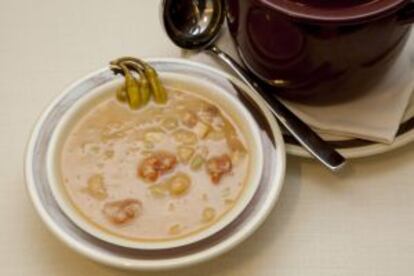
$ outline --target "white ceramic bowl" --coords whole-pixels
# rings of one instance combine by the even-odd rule
[[[144,270],[155,270],[176,268],[194,264],[210,259],[227,251],[239,244],[258,228],[272,209],[279,195],[283,182],[285,170],[285,148],[280,130],[272,114],[265,108],[265,104],[261,98],[255,95],[241,82],[228,74],[208,66],[180,59],[153,59],[148,61],[160,72],[165,73],[173,72],[178,74],[191,76],[207,82],[213,83],[231,95],[235,99],[240,91],[246,93],[246,97],[239,97],[238,100],[243,101],[249,111],[260,124],[259,135],[263,150],[264,163],[259,185],[256,189],[254,195],[239,215],[230,223],[217,232],[206,238],[190,244],[168,249],[132,249],[106,242],[83,230],[70,218],[62,210],[56,200],[51,188],[53,184],[49,183],[49,175],[50,169],[46,165],[53,143],[52,137],[57,129],[61,126],[65,116],[75,105],[91,95],[94,90],[113,82],[118,78],[107,68],[95,72],[70,86],[64,93],[51,103],[39,119],[34,129],[27,147],[25,166],[26,181],[29,194],[40,217],[52,232],[64,243],[81,254],[98,262],[125,269]]]
[[[65,139],[73,127],[82,117],[86,113],[104,98],[115,97],[115,91],[123,84],[123,79],[116,79],[92,90],[89,94],[78,101],[65,113],[52,135],[47,156],[47,167],[49,182],[54,196],[60,207],[81,229],[98,238],[110,243],[130,248],[143,249],[165,249],[182,246],[199,241],[208,237],[222,229],[237,217],[249,203],[255,193],[260,181],[263,165],[263,151],[258,126],[249,111],[232,95],[213,83],[187,75],[162,72],[160,76],[161,82],[167,87],[196,94],[213,102],[233,118],[240,127],[248,145],[249,151],[249,168],[245,189],[233,208],[223,217],[211,226],[193,235],[166,241],[158,241],[144,242],[120,237],[104,231],[89,221],[78,211],[69,198],[63,183],[59,168],[60,156]]]

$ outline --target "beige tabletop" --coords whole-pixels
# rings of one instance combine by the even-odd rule
[[[132,55],[142,57],[179,57],[182,53],[171,44],[161,30],[158,13],[158,0],[120,0],[116,1],[96,0],[14,0],[0,0],[0,61],[2,67],[0,81],[0,182],[0,275],[148,275],[121,271],[102,266],[86,259],[59,242],[48,230],[35,212],[26,192],[23,171],[23,162],[25,146],[36,119],[49,102],[60,93],[66,85],[89,72],[106,65],[109,60],[124,55]],[[286,180],[280,199],[264,225],[249,239],[232,251],[209,262],[189,268],[161,273],[153,275],[378,275],[414,275],[414,143],[393,152],[370,158],[350,162],[350,166],[339,175],[334,175],[315,162],[293,157],[288,158]]]

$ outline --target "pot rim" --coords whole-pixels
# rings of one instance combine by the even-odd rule
[[[322,23],[358,23],[361,21],[366,21],[375,18],[395,13],[408,3],[410,1],[404,0],[373,0],[365,4],[353,5],[347,8],[342,8],[332,9],[317,7],[313,7],[301,5],[290,0],[257,0],[266,6],[289,16],[308,21],[316,21]]]

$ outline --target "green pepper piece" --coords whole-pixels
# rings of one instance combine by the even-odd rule
[[[192,160],[190,165],[192,170],[196,170],[200,169],[202,165],[203,165],[205,161],[203,157],[199,154],[198,154],[192,159],[194,160]]]
[[[141,103],[141,99],[139,90],[139,86],[136,80],[125,65],[121,63],[120,66],[124,72],[125,78],[125,86],[128,98],[128,103],[131,109],[136,109],[140,107]]]
[[[150,88],[153,93],[154,98],[155,102],[161,104],[165,104],[167,101],[168,97],[166,92],[160,81],[156,72],[153,68],[148,65],[144,65],[144,73],[148,80]]]
[[[140,89],[142,104],[145,105],[149,102],[151,96],[151,92],[149,83],[145,75],[143,73],[140,78]]]
[[[116,94],[117,99],[121,102],[127,102],[128,100],[128,96],[124,86],[122,86],[117,89]]]
[[[127,75],[125,80],[126,84],[127,92],[129,100],[129,104],[130,108],[135,109],[139,108],[141,104],[141,99],[139,90],[139,86],[137,82],[132,76],[133,75]]]
[[[130,60],[124,59],[120,62],[127,66],[128,66],[133,70],[138,73],[140,77],[139,84],[139,90],[141,98],[141,106],[146,105],[149,101],[151,96],[151,92],[150,88],[149,83],[145,75],[143,68],[140,63],[134,60]]]
[[[141,105],[142,105],[148,102],[152,94],[156,103],[162,104],[166,103],[168,99],[168,95],[165,89],[162,85],[157,74],[156,70],[142,60],[132,57],[123,57],[118,59],[111,62],[111,66],[119,66],[123,65],[128,70],[127,66],[132,67],[132,71],[133,70],[140,74],[139,90],[141,97]],[[145,88],[149,85],[149,91]]]

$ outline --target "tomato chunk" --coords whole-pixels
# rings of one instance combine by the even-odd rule
[[[149,157],[145,158],[138,168],[138,175],[145,180],[151,182],[155,182],[163,174],[171,170],[175,167],[177,163],[177,159],[175,155],[169,152],[165,151],[153,152]]]
[[[138,216],[142,208],[142,205],[140,201],[135,199],[125,199],[123,200],[115,201],[106,203],[103,208],[103,212],[110,221],[115,224],[124,224]]]
[[[230,158],[228,154],[223,154],[223,155],[215,157],[212,158],[207,161],[206,168],[207,172],[210,176],[211,179],[214,184],[218,184],[220,181],[223,175],[227,174],[227,173],[231,172],[232,168],[232,163]]]

